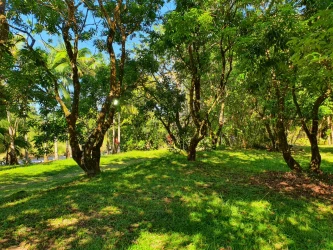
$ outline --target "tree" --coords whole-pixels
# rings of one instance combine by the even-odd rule
[[[67,56],[70,62],[71,76],[71,100],[70,105],[66,104],[60,92],[59,83],[57,78],[47,66],[45,63],[45,58],[41,57],[37,60],[44,61],[44,67],[52,81],[54,96],[61,107],[66,118],[73,158],[81,168],[85,171],[88,176],[93,176],[100,173],[100,167],[99,163],[101,154],[100,149],[103,143],[104,135],[112,124],[115,111],[113,101],[120,98],[122,94],[122,87],[125,71],[125,63],[128,57],[126,45],[128,38],[136,32],[142,30],[144,31],[157,18],[157,10],[164,2],[160,0],[148,1],[115,1],[89,1],[68,0],[64,1],[38,1],[26,3],[23,7],[18,1],[12,1],[12,6],[19,10],[23,14],[33,14],[38,23],[33,28],[37,33],[45,30],[52,34],[60,34],[65,45]],[[81,91],[81,80],[78,57],[79,55],[79,45],[81,41],[92,39],[92,35],[96,32],[100,32],[102,36],[106,35],[106,42],[100,41],[96,41],[96,46],[108,53],[109,57],[109,82],[108,89],[104,94],[103,101],[99,107],[95,119],[95,125],[88,136],[81,144],[79,140],[80,134],[78,127],[80,115]],[[87,26],[87,15],[92,15],[97,19],[102,20],[103,26],[95,29],[89,29]],[[120,43],[120,57],[118,61],[114,47],[116,43]]]
[[[196,149],[198,145],[213,128],[210,126],[216,117],[213,113],[216,107],[220,107],[220,118],[223,117],[224,104],[224,100],[226,93],[226,86],[233,68],[234,46],[238,37],[237,28],[243,17],[242,8],[247,4],[242,1],[176,1],[176,10],[168,14],[163,27],[164,29],[161,35],[163,51],[168,50],[170,61],[175,63],[173,67],[183,75],[183,80],[182,84],[186,87],[189,115],[194,128],[189,144],[188,151],[188,160],[193,162],[196,158]],[[217,135],[221,132],[223,123],[221,118],[218,127]]]
[[[290,105],[291,97],[291,88],[293,81],[293,71],[292,64],[290,60],[290,49],[287,44],[294,34],[297,14],[293,4],[282,4],[276,3],[272,5],[267,2],[268,8],[257,8],[249,9],[248,15],[253,24],[243,28],[244,35],[239,52],[239,58],[240,62],[246,70],[245,71],[250,84],[249,86],[257,99],[260,99],[263,104],[262,110],[270,111],[274,121],[279,148],[282,152],[283,157],[289,168],[298,172],[303,171],[300,165],[294,158],[291,153],[291,149],[288,143],[287,134],[287,127],[295,112]],[[266,100],[262,97],[268,97]]]
[[[319,121],[319,108],[332,94],[332,80],[333,76],[332,72],[333,66],[333,50],[331,45],[333,42],[333,33],[332,26],[333,10],[329,3],[324,1],[319,5],[307,0],[305,7],[304,15],[298,26],[299,31],[299,35],[295,37],[290,41],[290,45],[294,52],[291,59],[295,67],[295,72],[298,76],[292,92],[295,106],[303,128],[307,136],[311,146],[311,157],[309,170],[315,173],[320,173],[321,157],[317,140]],[[311,121],[311,129],[308,125],[309,120]]]

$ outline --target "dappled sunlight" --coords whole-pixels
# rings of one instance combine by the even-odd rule
[[[73,214],[69,215],[68,215],[66,219],[66,217],[62,217],[54,219],[51,219],[47,220],[48,226],[54,229],[64,228],[76,225],[79,221],[76,217],[73,218]]]
[[[96,178],[79,178],[40,192],[27,192],[0,203],[0,220],[4,222],[0,232],[0,248],[18,247],[20,244],[39,249],[247,249],[302,249],[317,246],[323,249],[331,244],[333,240],[330,234],[333,215],[333,207],[320,201],[291,198],[282,193],[274,192],[267,187],[251,184],[251,176],[255,176],[265,167],[252,167],[258,162],[265,163],[265,159],[259,160],[257,152],[252,156],[238,154],[225,158],[230,152],[208,152],[204,161],[188,162],[181,156],[168,157],[133,162],[131,157],[121,160],[126,167],[113,171],[106,171]],[[248,157],[250,164],[242,163],[237,157]],[[216,160],[217,164],[210,161],[210,155]]]
[[[101,216],[114,215],[118,215],[122,214],[122,212],[120,208],[113,206],[105,206],[107,207],[103,207],[99,212],[99,213]]]

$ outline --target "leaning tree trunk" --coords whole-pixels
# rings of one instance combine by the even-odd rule
[[[292,157],[285,130],[285,126],[283,121],[284,120],[280,119],[279,120],[277,123],[277,130],[278,134],[279,148],[281,152],[282,150],[283,157],[289,168],[297,172],[302,172],[302,169],[299,163]]]
[[[292,92],[293,96],[293,100],[296,107],[297,112],[301,119],[302,125],[303,128],[307,136],[311,146],[311,162],[310,160],[309,170],[314,173],[321,173],[320,167],[321,163],[321,157],[319,149],[317,135],[318,135],[319,125],[319,109],[323,102],[329,97],[331,93],[331,89],[327,89],[327,91],[317,98],[313,105],[311,115],[312,123],[311,132],[307,126],[305,119],[301,111],[297,98],[295,91],[295,89],[294,88]]]
[[[270,125],[268,121],[265,121],[264,124],[267,132],[271,141],[272,146],[272,150],[274,151],[278,151],[278,148],[276,143],[276,139],[271,129]]]
[[[278,103],[277,102],[278,113],[276,125],[278,141],[279,143],[279,148],[281,152],[282,150],[283,157],[289,168],[294,171],[298,172],[302,172],[302,169],[300,165],[292,156],[288,142],[286,133],[285,124],[285,117],[284,119],[285,113],[285,93],[287,90],[286,85],[282,88],[281,86],[279,81],[275,79],[275,73],[272,80],[275,87],[275,92]],[[281,91],[280,87],[283,90]]]

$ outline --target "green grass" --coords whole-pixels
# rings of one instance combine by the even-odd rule
[[[251,185],[250,178],[267,170],[280,171],[288,171],[279,153],[251,150],[225,150],[200,153],[197,162],[190,163],[182,156],[163,151],[143,152],[131,152],[103,157],[101,163],[103,172],[99,178],[87,179],[73,161],[67,160],[0,171],[0,249],[14,246],[31,249],[219,249],[333,249],[333,205],[324,201],[301,197],[296,198],[270,190],[265,187]],[[323,152],[323,170],[332,173],[333,148],[324,147]],[[297,156],[305,165],[308,160],[308,153],[304,152]]]

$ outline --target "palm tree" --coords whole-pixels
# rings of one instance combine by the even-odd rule
[[[13,139],[11,135],[9,133],[8,128],[6,128],[0,127],[0,152],[4,152],[6,153],[5,162],[6,165],[13,165],[18,164],[18,160],[17,155],[20,155],[21,150],[30,148],[30,144],[25,140],[24,136],[17,136]],[[11,147],[14,145],[14,148]]]

